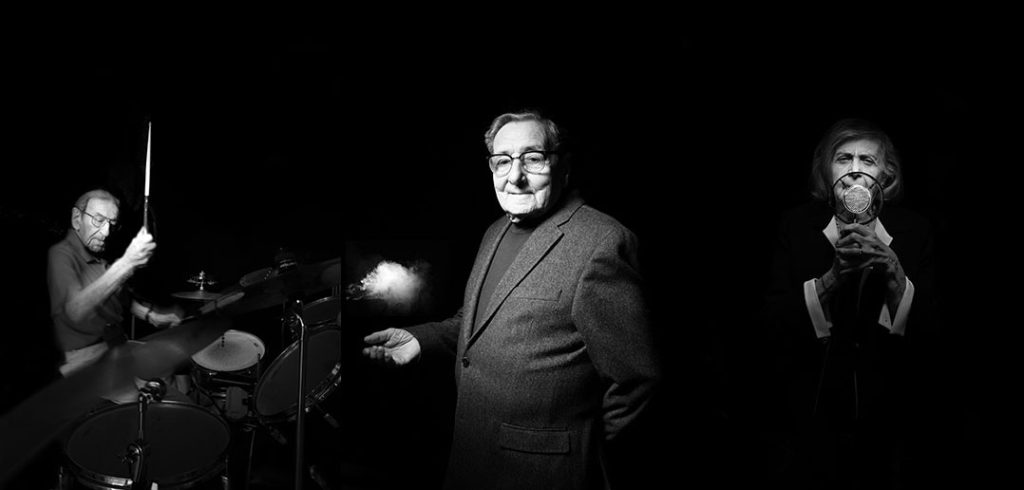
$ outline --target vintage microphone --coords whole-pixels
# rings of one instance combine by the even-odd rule
[[[885,200],[880,183],[869,174],[861,172],[850,172],[838,178],[833,184],[829,202],[837,219],[844,223],[869,223],[879,215]],[[862,307],[862,299],[865,286],[874,269],[873,265],[862,270],[857,283],[854,301],[854,322],[847,332],[837,332],[838,336],[852,343],[855,349],[859,347],[858,328],[863,318]],[[830,340],[826,343],[811,415],[817,414],[827,366],[831,356],[834,342]],[[853,374],[854,418],[859,418],[859,395],[857,373],[855,368]]]
[[[838,219],[844,223],[868,223],[874,219],[880,214],[884,201],[884,197],[881,185],[877,179],[866,173],[860,172],[850,172],[840,177],[833,183],[829,203]]]
[[[876,218],[883,201],[880,199],[877,206],[872,206],[875,196],[880,197],[880,191],[873,194],[870,188],[857,183],[847,187],[841,191],[841,203],[845,216],[852,216],[853,223],[868,222]],[[863,270],[858,284],[856,308],[860,310],[862,292],[865,284],[874,266],[872,266]],[[849,177],[852,181],[862,177],[872,180],[870,187],[879,187],[877,181],[869,175],[859,172],[851,172],[838,179],[834,187]]]
[[[863,216],[868,211],[872,201],[872,194],[870,190],[856,183],[843,192],[843,205],[845,209],[856,217]],[[857,288],[855,305],[856,319],[851,334],[854,344],[854,356],[859,355],[859,339],[858,330],[863,319],[862,304],[863,291],[868,279],[873,272],[874,265],[871,265],[861,271]],[[853,373],[854,420],[859,420],[859,382],[857,374],[857,362],[855,359]],[[868,221],[875,218],[871,216]]]
[[[850,172],[840,177],[834,182],[830,199],[836,218],[845,223],[868,223],[876,219],[880,212],[884,203],[884,195],[879,181],[869,174],[862,172]],[[874,269],[873,265],[864,269],[860,276],[857,288],[855,307],[859,316],[864,286]]]

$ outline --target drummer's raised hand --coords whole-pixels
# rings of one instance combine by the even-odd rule
[[[364,337],[364,342],[370,345],[362,350],[364,355],[375,361],[398,366],[405,365],[417,358],[421,351],[420,342],[409,332],[403,329],[389,328],[381,331],[374,332]]]
[[[122,258],[130,265],[134,268],[144,266],[148,261],[157,245],[150,234],[144,226],[128,245]]]

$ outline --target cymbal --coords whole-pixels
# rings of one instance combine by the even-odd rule
[[[243,293],[244,297],[239,299],[234,305],[227,309],[228,314],[242,313],[275,306],[279,306],[291,299],[315,293],[339,285],[341,281],[340,257],[313,264],[302,264],[286,270],[267,268],[258,270],[245,275],[233,291]]]
[[[177,298],[193,300],[207,301],[216,299],[222,296],[222,294],[203,290],[196,290],[194,291],[184,291],[172,293],[171,296]]]
[[[278,269],[268,267],[259,269],[246,274],[239,280],[239,285],[242,287],[251,287],[276,276],[279,272]]]
[[[210,314],[158,332],[145,338],[140,342],[131,342],[113,347],[94,363],[45,387],[5,414],[0,420],[0,461],[0,488],[52,440],[96,405],[104,395],[122,392],[134,384],[134,378],[149,379],[163,376],[190,359],[191,355],[208,346],[230,328],[231,322],[221,314]],[[209,310],[215,313],[234,301],[217,301],[222,307]]]
[[[230,316],[282,304],[298,296],[311,294],[340,284],[340,257],[315,264],[300,265],[284,270],[262,270],[247,276],[246,281],[230,288],[204,303],[197,314],[187,318],[178,326],[158,331],[136,343],[128,343],[112,348],[94,363],[45,387],[0,417],[0,488],[55,438],[94,407],[104,395],[122,392],[134,384],[134,378],[150,379],[162,376],[189,360],[192,355],[209,345],[231,328]]]

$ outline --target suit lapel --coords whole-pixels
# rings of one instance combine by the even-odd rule
[[[571,216],[584,202],[575,195],[570,195],[562,208],[545,221],[534,231],[495,288],[492,298],[484,298],[484,314],[480,316],[469,337],[467,346],[472,344],[486,328],[497,311],[511,292],[540,262],[561,238],[563,234],[558,227],[567,221]],[[484,273],[477,273],[473,304],[477,306]],[[501,237],[508,227],[506,226],[491,245],[487,262],[489,267]]]
[[[487,271],[490,267],[501,239],[511,225],[510,221],[506,220],[502,226],[494,226],[482,242],[482,245],[469,279],[471,287],[467,305],[469,309],[468,314],[463,317],[463,333],[468,341],[470,335],[475,329],[474,320],[477,316],[477,311],[479,304],[479,299]]]

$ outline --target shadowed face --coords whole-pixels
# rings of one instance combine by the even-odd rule
[[[868,175],[881,183],[883,177],[884,163],[879,153],[879,146],[877,142],[865,139],[860,139],[847,142],[840,146],[833,155],[831,164],[832,178],[833,183],[843,177],[841,185],[834,186],[834,191],[840,193],[847,188],[857,184],[870,188],[870,180],[861,175],[846,176],[848,173],[859,172]],[[836,197],[841,199],[840,194]]]
[[[494,187],[499,204],[513,222],[545,215],[555,204],[564,184],[564,176],[555,174],[557,159],[557,155],[548,154],[548,164],[543,170],[528,172],[524,171],[523,162],[519,157],[526,151],[545,151],[545,136],[540,124],[535,121],[519,121],[506,124],[496,133],[493,142],[493,154],[506,154],[514,158],[510,169],[506,175],[492,174]]]
[[[94,254],[99,254],[105,249],[106,241],[111,232],[111,220],[116,222],[119,210],[117,205],[111,200],[99,198],[93,198],[88,201],[84,211],[73,207],[72,226],[86,248]],[[95,224],[100,221],[100,226]]]

